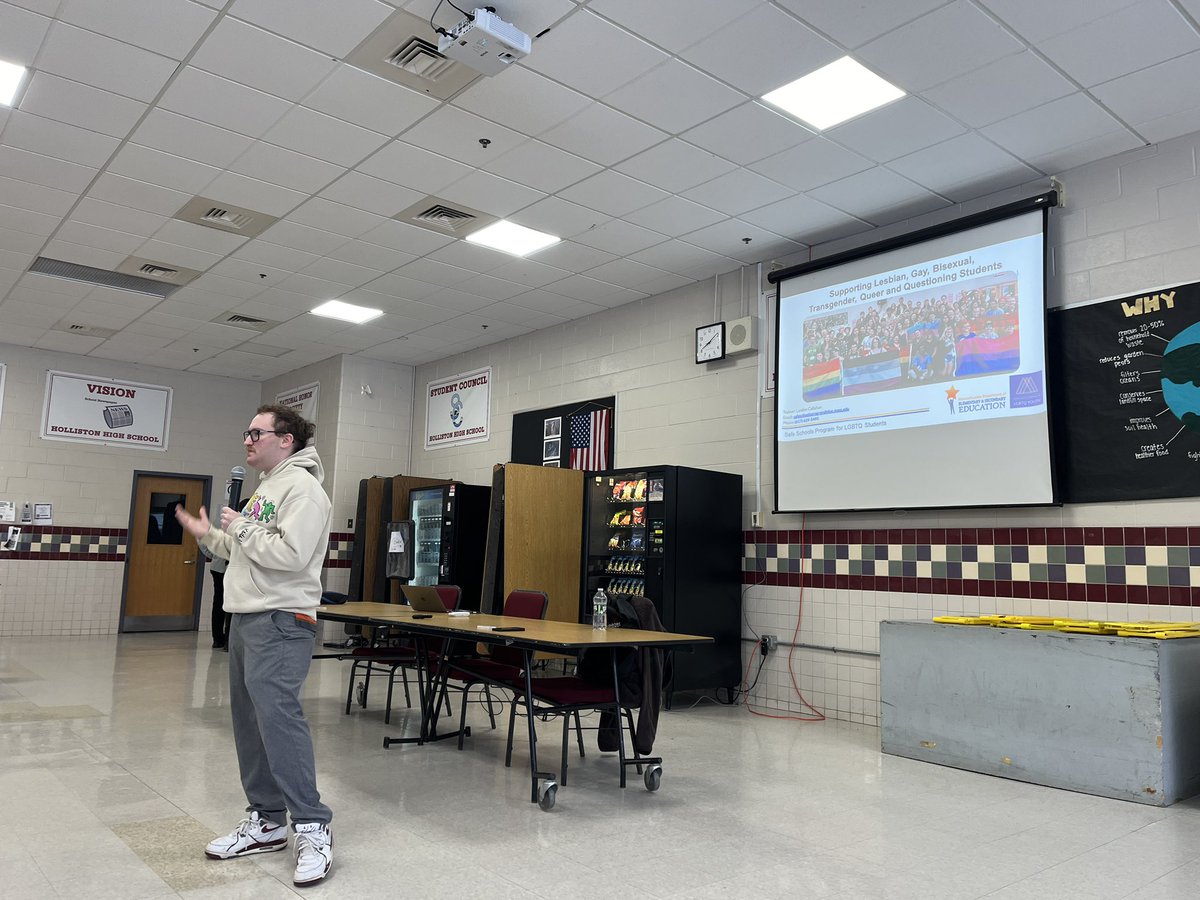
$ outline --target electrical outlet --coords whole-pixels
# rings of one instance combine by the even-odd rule
[[[778,644],[778,636],[771,634],[763,634],[760,639],[760,647],[761,651],[764,656],[776,651]]]
[[[347,518],[347,522],[346,529],[353,530],[353,518]]]
[[[756,509],[751,515],[751,527],[758,528],[762,527],[762,513]]]

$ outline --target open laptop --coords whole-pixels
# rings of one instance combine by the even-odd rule
[[[414,611],[432,613],[446,613],[447,609],[435,587],[426,585],[400,585],[401,592],[408,603]]]

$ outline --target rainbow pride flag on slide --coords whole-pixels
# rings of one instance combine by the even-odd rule
[[[962,339],[957,342],[957,361],[956,372],[957,376],[966,376],[1007,372],[1018,370],[1020,363],[1019,334],[1015,333],[997,338],[987,338],[976,336]]]
[[[805,366],[803,370],[803,396],[806,401],[812,401],[824,399],[841,395],[841,367],[840,360],[834,360]]]

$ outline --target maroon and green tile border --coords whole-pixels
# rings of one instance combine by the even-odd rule
[[[827,588],[987,597],[1002,597],[1157,605],[1200,606],[1200,527],[1095,527],[1027,528],[756,530],[744,532],[743,583],[776,585]],[[962,577],[962,562],[976,564],[979,578]],[[993,562],[978,562],[980,546],[990,548]],[[1047,562],[1030,563],[1031,556]]]

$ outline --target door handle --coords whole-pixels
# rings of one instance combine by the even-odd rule
[[[188,559],[190,560],[185,560],[183,564],[186,565],[195,565],[196,561],[193,559]]]

